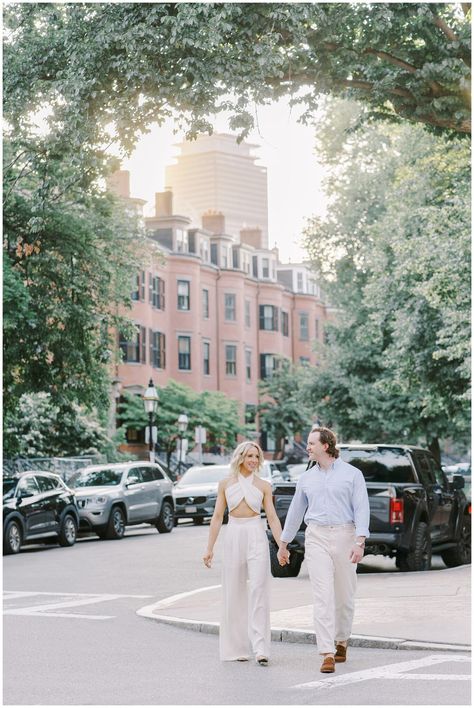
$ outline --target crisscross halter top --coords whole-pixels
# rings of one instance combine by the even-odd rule
[[[229,510],[229,512],[236,508],[244,498],[249,507],[256,513],[260,513],[263,497],[263,493],[258,487],[253,484],[254,474],[245,477],[239,473],[237,482],[229,486],[225,490],[225,494]]]

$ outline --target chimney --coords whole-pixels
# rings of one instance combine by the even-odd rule
[[[202,215],[202,225],[203,229],[207,230],[214,234],[225,234],[225,218],[223,213],[211,210],[209,210]]]
[[[257,249],[263,249],[262,238],[262,231],[260,227],[246,227],[240,230],[240,239],[242,244],[250,245]]]
[[[155,193],[155,217],[163,217],[172,216],[173,212],[173,196],[172,192],[170,188],[166,187],[164,192],[159,192]]]
[[[118,170],[110,175],[107,179],[107,186],[109,190],[113,192],[118,196],[125,198],[130,198],[130,175],[129,171],[125,170]]]

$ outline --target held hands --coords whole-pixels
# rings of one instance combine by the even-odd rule
[[[205,555],[203,556],[203,560],[204,564],[207,568],[211,568],[211,564],[213,557],[213,552],[211,551],[206,551]]]
[[[284,548],[280,546],[277,554],[277,558],[281,566],[284,566],[289,563],[289,552],[287,548]]]
[[[362,559],[364,555],[364,548],[356,544],[354,544],[350,555],[350,561],[353,563],[359,563]]]

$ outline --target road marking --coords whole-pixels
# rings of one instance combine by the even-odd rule
[[[412,670],[441,663],[452,662],[470,662],[470,656],[454,655],[431,655],[423,658],[392,664],[385,665],[361,671],[350,673],[321,680],[296,685],[291,688],[295,689],[306,690],[310,689],[321,688],[328,689],[368,680],[379,679],[440,680],[469,680],[471,675],[429,674],[412,674],[404,673]]]
[[[56,610],[93,604],[124,598],[147,598],[153,596],[147,595],[98,594],[76,593],[41,592],[4,591],[4,597],[5,601],[36,596],[71,597],[75,599],[38,605],[29,606],[11,609],[4,609],[3,615],[30,616],[64,617],[78,619],[102,620],[115,618],[111,615],[99,615],[72,613],[58,612]]]

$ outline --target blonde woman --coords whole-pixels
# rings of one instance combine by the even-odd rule
[[[223,590],[223,603],[219,638],[220,660],[225,661],[247,661],[249,657],[249,644],[258,664],[264,666],[268,664],[271,637],[269,600],[270,566],[268,540],[260,515],[262,505],[276,542],[280,545],[281,526],[273,505],[271,484],[257,476],[264,461],[262,450],[256,443],[247,441],[239,444],[233,454],[230,465],[230,476],[219,483],[217,500],[210,526],[207,550],[203,557],[204,564],[210,568],[213,556],[213,549],[221,527],[226,506],[229,511],[229,520],[225,535],[222,582]]]

